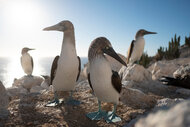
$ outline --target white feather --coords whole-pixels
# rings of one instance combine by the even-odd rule
[[[32,57],[29,55],[31,54],[25,53],[21,56],[21,64],[24,71],[27,75],[31,75],[33,71],[32,62]]]
[[[97,96],[99,100],[107,102],[111,102],[117,104],[119,100],[119,94],[114,88],[111,81],[112,73],[111,67],[108,61],[103,57],[96,57],[90,64],[90,78],[92,86],[96,96]]]
[[[57,70],[53,81],[53,87],[55,91],[68,91],[73,90],[75,86],[78,73],[78,69],[79,63],[76,52],[74,45],[71,44],[73,43],[67,42],[65,43],[63,43],[62,50],[60,57],[59,57]]]
[[[145,41],[143,37],[139,37],[139,39],[138,37],[134,44],[133,50],[130,58],[130,63],[134,63],[135,61],[140,60],[141,57],[143,53],[144,49]]]

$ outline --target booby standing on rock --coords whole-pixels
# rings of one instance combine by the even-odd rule
[[[98,112],[94,112],[90,113],[87,114],[87,117],[93,120],[99,120],[103,118],[108,122],[116,122],[121,121],[121,118],[119,117],[115,114],[116,110],[116,105],[118,104],[121,90],[122,86],[120,77],[119,77],[118,73],[112,70],[109,62],[106,58],[104,54],[104,53],[114,58],[122,64],[126,66],[126,64],[117,54],[112,47],[111,42],[110,44],[109,40],[104,37],[100,37],[96,39],[91,43],[88,53],[89,66],[89,70],[88,79],[91,87],[98,99],[99,108]],[[110,102],[114,103],[114,108],[112,112],[110,112],[106,113],[106,112],[101,110],[101,101]]]
[[[144,35],[151,34],[158,34],[155,32],[150,32],[143,29],[141,29],[136,33],[135,40],[132,41],[130,46],[128,50],[127,59],[127,64],[130,64],[128,63],[133,64],[135,62],[139,63],[139,62],[144,50],[145,41],[143,37]]]
[[[64,37],[63,39],[61,52],[60,56],[56,56],[53,62],[51,70],[51,84],[53,85],[54,93],[54,101],[53,101],[46,105],[47,106],[55,106],[60,103],[61,103],[57,96],[57,91],[70,91],[70,96],[68,100],[66,100],[66,103],[69,104],[76,105],[80,104],[80,102],[76,100],[72,99],[72,94],[75,87],[76,81],[78,80],[80,73],[80,57],[77,56],[76,52],[75,43],[74,28],[73,24],[69,21],[63,21],[53,26],[48,27],[42,30],[49,31],[53,31],[51,30],[64,32]]]
[[[28,52],[28,51],[33,50],[35,49],[29,49],[31,48],[24,47],[22,50],[21,55],[22,53],[21,60],[21,65],[24,71],[27,75],[31,76],[33,71],[33,65],[34,67],[33,63],[33,59]]]

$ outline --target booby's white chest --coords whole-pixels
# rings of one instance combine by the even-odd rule
[[[24,71],[27,75],[31,75],[33,71],[32,62],[32,57],[29,55],[31,54],[25,53],[21,56],[21,64]]]
[[[140,60],[141,57],[143,53],[144,49],[145,41],[143,37],[139,37],[135,42],[134,45],[130,60],[130,63],[134,63],[135,61]]]
[[[53,86],[55,91],[68,91],[73,90],[75,86],[78,73],[78,69],[79,63],[76,53],[76,51],[75,46],[69,43],[63,43],[63,45],[62,49],[61,54],[58,61],[58,65],[54,80],[53,81]]]
[[[112,72],[110,64],[104,57],[97,57],[99,58],[95,58],[90,64],[90,78],[92,86],[96,96],[97,96],[99,100],[107,102],[111,102],[117,104],[119,100],[119,94],[115,89],[112,84],[111,78],[112,76]]]

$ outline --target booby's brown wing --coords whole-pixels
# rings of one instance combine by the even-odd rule
[[[58,64],[59,55],[58,57],[57,55],[54,59],[53,64],[52,62],[51,72],[51,76],[50,74],[51,78],[50,84],[52,85],[53,80],[55,76]]]
[[[32,56],[31,58],[32,70],[34,66],[33,60]]]
[[[90,73],[88,73],[88,81],[91,88],[93,91],[93,89],[90,78]]]
[[[115,88],[118,93],[120,93],[122,88],[121,78],[120,77],[118,73],[118,72],[112,70],[112,78],[111,76],[112,80],[112,84],[114,88]]]
[[[131,43],[131,44],[128,50],[127,60],[127,64],[128,64],[133,51],[135,41],[134,39]]]
[[[22,55],[20,59],[21,63],[21,66],[23,66],[22,63],[23,65],[22,59]]]
[[[77,56],[79,63],[78,69],[78,73],[76,81],[78,80],[80,75],[81,69],[81,61],[79,56]]]

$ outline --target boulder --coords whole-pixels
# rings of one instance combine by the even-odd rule
[[[84,68],[82,69],[81,74],[83,76],[87,79],[88,74],[89,72],[88,67],[89,69],[88,65],[89,67],[89,63],[85,63],[87,64],[84,64]]]
[[[123,88],[121,94],[120,101],[126,105],[130,107],[137,108],[142,108],[140,109],[146,108],[153,107],[156,102],[154,98],[150,96],[147,95],[141,91],[136,89],[128,88]]]
[[[167,110],[173,106],[174,106],[179,103],[183,101],[184,101],[184,99],[178,98],[174,99],[164,98],[165,99],[158,100],[154,108],[147,112],[146,112],[142,115],[137,116],[136,118],[132,120],[128,123],[125,125],[123,126],[126,127],[134,127],[138,120],[139,121],[141,119],[147,118],[146,117],[150,114],[152,114],[158,111],[162,111]]]
[[[108,55],[106,55],[107,60],[109,61],[111,66],[112,70],[119,72],[120,68],[121,70],[122,64],[121,63],[116,60],[114,60],[116,59]],[[118,56],[124,61],[126,61],[126,57],[121,54],[118,53]]]
[[[165,99],[158,100],[156,105],[155,106],[153,110],[152,108],[152,111],[163,110],[164,110],[168,109],[177,104],[185,100],[181,98],[169,99],[171,98],[163,98]]]
[[[169,93],[169,91],[168,86],[162,84],[158,81],[151,80],[149,81],[138,82],[130,81],[122,81],[122,84],[127,88],[131,88],[140,90],[144,92],[144,93],[148,93],[151,92],[158,95],[168,95]]]
[[[7,96],[7,92],[4,86],[0,80],[0,119],[5,118],[8,116],[9,112],[7,110],[8,105],[10,100],[9,99],[8,94]]]
[[[188,64],[187,64],[180,66],[173,74],[174,79],[175,78],[180,77],[184,77],[186,75],[190,75],[190,63]]]
[[[42,77],[36,76],[24,76],[19,79],[15,79],[13,85],[14,86],[21,86],[26,89],[29,90],[34,86],[37,86],[38,85],[39,87],[44,80]]]
[[[41,84],[40,86],[45,89],[49,89],[50,83],[50,76],[44,75],[46,76],[43,75],[41,76],[45,79],[44,80]]]
[[[130,81],[141,82],[148,81],[152,80],[152,77],[151,72],[146,69],[142,66],[137,64],[134,64],[127,67],[123,66],[122,67],[119,71],[119,75],[121,76],[123,81]]]
[[[155,63],[152,71],[152,79],[155,80],[159,79],[163,76],[167,76],[171,77],[175,71],[179,68],[179,64],[178,66],[177,64],[168,62],[167,64],[167,62],[159,61]]]
[[[29,91],[21,86],[12,86],[14,87],[7,88],[7,94],[11,97],[17,96],[21,94],[27,94],[28,92]]]
[[[30,89],[30,93],[41,93],[42,90],[44,90],[44,88],[40,86],[34,86]]]
[[[153,64],[150,66],[149,66],[148,70],[151,71],[152,75],[152,79],[154,80],[159,79],[163,76],[167,76],[172,77],[174,72],[182,65],[186,64],[190,62],[190,58],[177,58],[179,59],[170,60],[166,60],[158,61]]]
[[[158,110],[158,111],[154,113],[150,113],[149,115],[144,118],[139,119],[135,125],[135,127],[189,127],[190,125],[190,100],[185,100],[187,101],[183,101],[168,109],[162,110]]]
[[[119,74],[122,78],[122,84],[127,88],[131,88],[140,90],[146,93],[148,92],[152,92],[161,95],[159,94],[167,93],[168,91],[167,86],[163,85],[159,82],[154,80],[152,80],[152,77],[151,72],[146,69],[142,66],[141,65],[133,64],[133,65],[126,67],[124,66],[120,69]]]
[[[176,90],[176,93],[178,94],[187,95],[185,96],[190,96],[190,90],[188,89],[182,88],[180,88]]]

